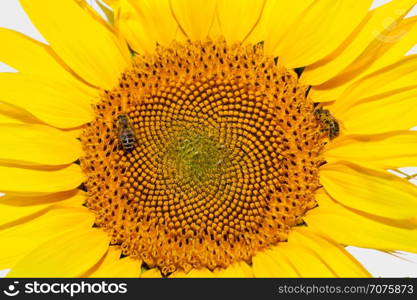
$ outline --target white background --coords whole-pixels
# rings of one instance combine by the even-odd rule
[[[354,247],[348,247],[347,250],[359,260],[370,272],[374,277],[417,277],[417,254],[400,252],[395,255],[373,250]],[[24,33],[27,35],[39,40],[45,42],[43,38],[31,23],[24,13],[17,0],[0,0],[0,27],[10,28]],[[0,62],[0,72],[8,72],[13,71],[13,69]],[[375,0],[373,8],[389,1],[390,0]],[[409,15],[417,15],[417,9],[416,7]],[[7,269],[0,272],[0,277],[6,275]],[[409,53],[417,53],[415,46]],[[90,4],[94,0],[89,0]],[[1,254],[1,244],[0,246],[0,256]],[[0,48],[2,42],[0,40]]]

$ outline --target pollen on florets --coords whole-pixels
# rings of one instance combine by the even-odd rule
[[[105,91],[96,107],[96,119],[89,124],[82,137],[82,141],[86,155],[82,160],[82,166],[88,178],[85,184],[89,195],[87,206],[96,213],[96,225],[107,231],[112,237],[112,243],[120,245],[124,254],[143,260],[149,267],[158,267],[165,275],[180,269],[186,272],[193,268],[224,268],[237,261],[250,262],[254,254],[286,240],[291,227],[300,223],[305,212],[315,206],[314,193],[319,187],[318,168],[322,162],[320,154],[327,139],[319,120],[315,117],[313,103],[306,95],[307,87],[299,85],[296,73],[287,70],[265,55],[261,46],[228,45],[223,41],[176,43],[167,48],[159,47],[154,55],[135,57],[133,66],[122,75],[119,86],[111,91]],[[117,119],[120,114],[126,115],[136,138],[132,151],[126,151],[121,147]]]

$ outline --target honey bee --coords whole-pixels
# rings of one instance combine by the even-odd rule
[[[330,139],[331,140],[335,138],[339,135],[340,131],[339,123],[338,122],[331,114],[329,110],[321,108],[319,108],[314,111],[314,115],[318,121],[319,119],[323,125],[323,129],[322,131],[327,131]]]
[[[125,152],[130,152],[134,149],[136,141],[135,133],[134,132],[129,123],[129,119],[128,118],[125,114],[122,114],[117,116],[117,124],[118,136],[120,143],[122,147]]]

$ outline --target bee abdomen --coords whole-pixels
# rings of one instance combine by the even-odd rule
[[[135,145],[135,137],[134,133],[129,130],[130,131],[122,132],[119,137],[123,150],[127,152],[131,152],[134,149]]]

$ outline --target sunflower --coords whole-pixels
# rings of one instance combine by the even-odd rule
[[[415,4],[414,0],[395,0],[371,10],[372,1],[203,0],[112,0],[100,5],[107,16],[106,21],[83,0],[20,0],[21,5],[48,43],[43,44],[11,30],[0,29],[0,59],[19,72],[0,74],[0,132],[2,143],[0,150],[0,190],[6,194],[0,201],[0,269],[11,268],[10,277],[364,277],[371,275],[343,247],[350,245],[389,251],[399,250],[417,252],[417,187],[406,180],[387,171],[417,165],[417,133],[409,130],[417,124],[417,55],[404,56],[417,40],[417,17],[405,17]]]

